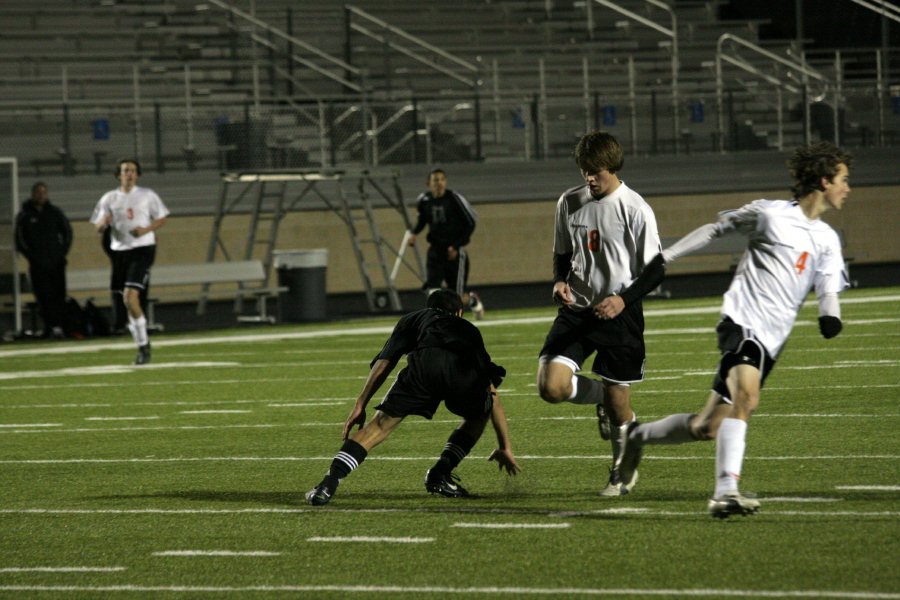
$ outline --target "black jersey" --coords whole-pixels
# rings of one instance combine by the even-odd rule
[[[492,363],[479,329],[467,320],[434,308],[426,308],[405,315],[399,320],[390,337],[371,363],[383,358],[395,364],[404,354],[427,348],[439,348],[450,351],[470,362],[471,366],[480,373],[494,379],[496,375],[503,376],[502,368]]]
[[[475,227],[477,219],[476,213],[467,200],[460,194],[451,190],[447,189],[441,198],[434,198],[430,191],[420,194],[417,200],[418,220],[412,232],[417,235],[428,225],[429,229],[427,240],[431,245],[452,246],[458,249],[468,244]]]

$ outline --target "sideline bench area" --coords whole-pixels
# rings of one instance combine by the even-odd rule
[[[162,325],[155,322],[154,306],[159,299],[152,295],[159,287],[198,286],[198,291],[178,294],[188,299],[200,301],[205,298],[229,298],[240,300],[246,297],[254,297],[256,301],[256,315],[238,315],[238,321],[275,323],[275,317],[267,313],[267,300],[287,291],[287,287],[274,287],[264,286],[266,279],[265,265],[258,260],[175,264],[154,266],[151,271],[150,289],[151,295],[148,299],[148,327],[158,330],[164,329]],[[69,292],[109,291],[110,268],[93,268],[89,269],[71,270],[67,273],[67,287]],[[232,289],[216,289],[202,290],[203,284],[232,284],[239,287]]]

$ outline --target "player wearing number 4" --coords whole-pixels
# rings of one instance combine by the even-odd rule
[[[620,296],[611,296],[598,307],[609,319],[628,307],[629,298],[639,298],[662,282],[666,265],[731,231],[748,236],[748,245],[725,297],[717,330],[721,358],[708,401],[700,414],[677,414],[652,422],[629,427],[619,473],[624,483],[632,483],[645,444],[677,444],[699,440],[716,439],[716,490],[707,507],[711,515],[719,518],[758,511],[758,500],[741,495],[738,488],[742,467],[748,421],[759,402],[760,389],[783,348],[806,296],[814,288],[818,299],[820,332],[827,340],[842,331],[838,293],[849,287],[838,234],[819,217],[830,208],[840,210],[850,191],[848,179],[852,156],[829,143],[823,142],[797,149],[787,164],[793,180],[792,201],[759,199],[736,210],[723,212],[717,222],[696,229],[654,258],[638,279]]]
[[[584,136],[576,147],[575,158],[585,183],[562,194],[557,204],[553,256],[554,298],[561,306],[540,353],[537,381],[540,397],[549,403],[595,404],[602,438],[611,442],[613,457],[608,483],[599,494],[607,497],[624,495],[630,489],[621,483],[618,472],[623,437],[635,416],[630,403],[630,385],[643,380],[645,353],[643,336],[644,322],[641,301],[637,297],[614,319],[604,319],[597,309],[598,304],[608,295],[622,292],[661,249],[655,215],[643,198],[619,179],[617,174],[624,164],[624,150],[613,136],[602,132],[593,132]],[[602,378],[602,382],[577,374],[585,360],[595,351],[592,372]]]

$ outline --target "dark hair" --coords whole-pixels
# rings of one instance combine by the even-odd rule
[[[817,190],[822,191],[821,179],[824,177],[830,181],[837,173],[839,164],[845,164],[849,170],[853,160],[852,155],[829,142],[821,141],[805,147],[797,148],[787,163],[791,177],[794,181],[791,191],[795,199],[799,199]]]
[[[444,174],[446,178],[446,173],[443,169],[439,168],[435,168],[430,171],[429,172],[425,183],[429,183],[431,178],[434,174],[439,173]]]
[[[131,163],[135,164],[137,171],[138,176],[142,175],[142,171],[141,166],[138,160],[131,158],[123,158],[118,161],[115,172],[114,173],[114,177],[118,178],[121,172],[121,166],[127,163]]]
[[[430,293],[427,298],[426,303],[426,307],[443,311],[454,315],[463,309],[462,300],[456,292],[445,288],[440,288]]]
[[[38,181],[33,184],[31,188],[31,192],[32,196],[33,196],[35,192],[39,187],[43,187],[47,188],[48,186],[42,181]]]
[[[576,147],[574,155],[576,164],[586,173],[595,173],[605,169],[613,174],[621,170],[624,164],[624,152],[622,147],[613,135],[601,131],[594,131],[583,136]]]

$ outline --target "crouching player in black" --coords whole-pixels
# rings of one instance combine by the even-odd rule
[[[419,415],[431,420],[442,399],[450,411],[464,419],[450,436],[438,460],[426,473],[425,487],[428,492],[449,497],[464,497],[469,495],[453,471],[471,450],[481,436],[489,418],[496,433],[499,447],[488,457],[513,476],[521,470],[511,450],[505,413],[496,392],[506,371],[491,361],[479,330],[462,316],[463,306],[460,297],[453,291],[439,288],[428,297],[427,307],[402,317],[382,349],[373,360],[367,380],[343,428],[344,443],[322,481],[305,495],[310,505],[323,505],[329,502],[341,481],[360,465],[372,449],[387,438],[407,415]],[[366,423],[366,406],[405,353],[408,365],[401,370],[370,421]],[[354,425],[359,428],[351,437]]]

